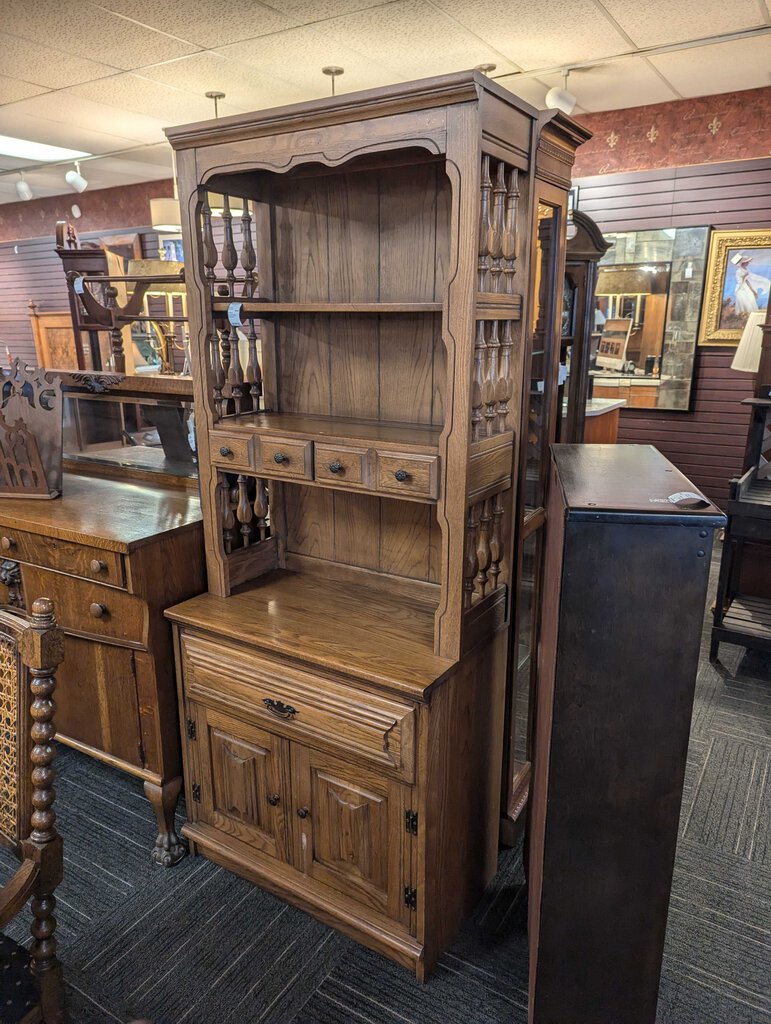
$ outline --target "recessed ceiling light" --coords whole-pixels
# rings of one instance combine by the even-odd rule
[[[88,156],[92,155],[82,151],[35,142],[8,136],[0,135],[0,155],[40,162],[51,162]]]

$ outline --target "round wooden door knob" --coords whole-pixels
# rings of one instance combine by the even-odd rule
[[[89,611],[92,617],[97,618],[102,618],[107,614],[108,610],[105,604],[95,602],[90,605]]]
[[[7,551],[12,549],[16,547],[16,541],[12,538],[4,535],[0,541],[0,545],[2,549]]]
[[[106,563],[102,561],[97,559],[90,560],[90,570],[94,573],[102,573],[106,572],[107,568]]]

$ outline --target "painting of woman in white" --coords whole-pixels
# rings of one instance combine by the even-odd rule
[[[731,251],[726,267],[720,322],[721,329],[742,328],[749,314],[767,308],[771,281],[771,250],[766,249]]]

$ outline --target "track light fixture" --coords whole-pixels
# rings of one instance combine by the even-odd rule
[[[568,91],[567,86],[568,77],[570,69],[563,70],[563,88],[553,87],[547,93],[545,99],[546,108],[560,110],[569,116],[576,106],[577,98],[573,94]]]
[[[20,173],[20,177],[15,186],[17,194],[20,200],[25,201],[30,201],[33,197],[32,189],[25,179],[23,173]]]
[[[80,162],[76,161],[74,170],[72,169],[66,172],[65,176],[65,180],[76,192],[81,193],[85,191],[88,186],[88,181],[80,172]]]

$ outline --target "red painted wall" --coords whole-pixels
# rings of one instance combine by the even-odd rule
[[[759,158],[771,155],[771,86],[758,89],[585,115],[578,118],[595,136],[579,149],[574,171],[575,178],[604,174]]]

